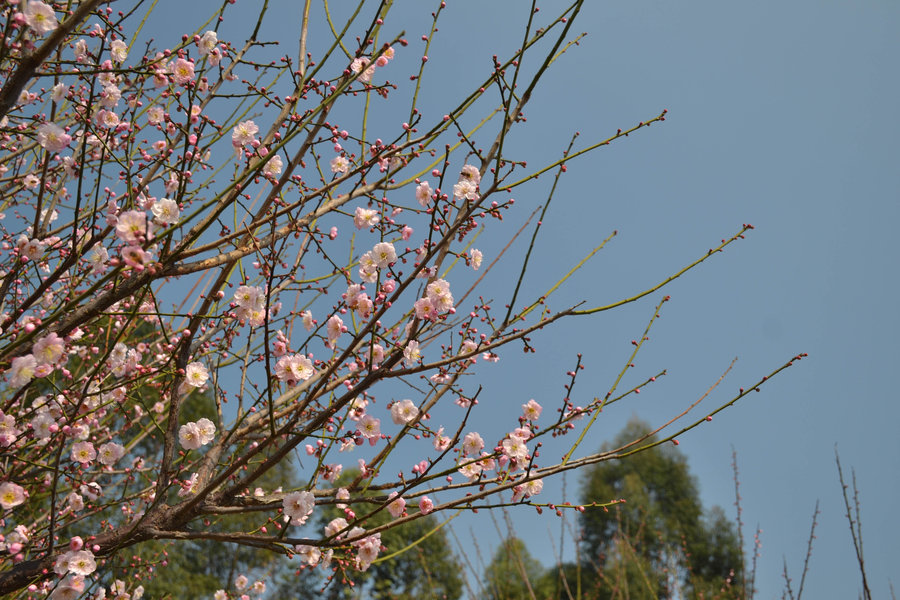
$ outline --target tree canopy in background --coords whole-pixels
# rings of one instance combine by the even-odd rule
[[[580,564],[567,563],[545,569],[533,559],[527,547],[518,538],[510,537],[498,549],[484,573],[485,587],[493,600],[545,600],[580,596],[592,600],[613,600],[618,599],[649,600],[687,598],[696,600],[748,598],[743,587],[743,555],[736,527],[717,506],[703,511],[696,480],[690,473],[685,457],[673,446],[656,446],[620,461],[605,462],[585,470],[580,493],[582,503],[622,500],[607,509],[589,508],[579,516]],[[617,447],[649,435],[651,430],[647,424],[633,419],[608,447]]]
[[[622,460],[608,462],[585,471],[581,496],[583,502],[605,499],[626,499],[607,511],[588,509],[580,517],[584,540],[582,554],[586,573],[598,574],[597,586],[601,590],[628,583],[632,595],[638,588],[653,598],[675,598],[675,591],[683,587],[692,598],[725,588],[742,591],[743,556],[735,526],[717,506],[705,513],[699,498],[698,484],[689,471],[686,458],[672,445],[655,447]],[[647,435],[651,430],[648,424],[633,420],[606,448],[612,448]]]

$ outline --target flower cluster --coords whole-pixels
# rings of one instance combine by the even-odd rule
[[[426,286],[425,296],[417,300],[414,305],[415,314],[418,319],[435,320],[444,312],[453,312],[454,307],[453,302],[453,297],[450,291],[450,287],[448,282],[442,279],[437,279]]]
[[[373,64],[369,57],[361,56],[354,59],[351,63],[350,68],[351,72],[358,75],[358,79],[365,83],[370,83],[376,67],[383,67],[387,65],[390,60],[394,57],[394,50],[391,46],[387,46]]]
[[[253,286],[242,285],[238,287],[234,294],[235,314],[239,320],[248,322],[252,326],[257,327],[262,326],[266,319],[266,294],[262,288]]]
[[[290,385],[294,385],[302,381],[308,380],[314,373],[313,365],[309,358],[301,354],[281,357],[276,364],[275,370],[275,374],[278,379]]]
[[[215,425],[208,418],[202,418],[195,422],[189,422],[179,428],[178,435],[180,444],[187,450],[195,450],[211,442],[215,439],[216,429]]]

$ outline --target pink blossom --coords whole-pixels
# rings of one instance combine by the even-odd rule
[[[435,450],[439,451],[443,451],[447,449],[452,441],[452,439],[448,436],[443,435],[444,428],[442,426],[435,434],[433,443]]]
[[[87,256],[86,258],[91,267],[92,272],[96,274],[102,273],[106,270],[109,259],[109,255],[107,249],[100,245],[96,245]]]
[[[23,234],[17,239],[17,247],[21,255],[31,260],[35,260],[39,258],[43,255],[46,242],[35,239],[29,239]]]
[[[377,210],[371,209],[365,209],[361,207],[357,207],[355,211],[354,224],[357,229],[371,228],[376,226],[380,220],[380,216]]]
[[[519,462],[524,461],[527,457],[527,448],[524,442],[521,438],[514,436],[510,436],[502,441],[502,450],[504,455]]]
[[[128,46],[121,40],[118,39],[111,42],[110,47],[110,53],[114,62],[121,63],[126,60],[128,52]]]
[[[152,125],[157,125],[163,121],[165,113],[164,109],[160,106],[151,106],[147,111],[147,116],[148,122]]]
[[[85,583],[84,576],[76,575],[69,575],[54,588],[53,592],[49,596],[50,600],[74,600],[80,597],[85,588]]]
[[[75,44],[73,51],[75,57],[77,62],[82,63],[88,62],[89,55],[86,42],[83,38],[78,40]]]
[[[367,252],[360,257],[358,274],[361,280],[367,283],[376,283],[378,274],[376,261],[372,252]]]
[[[236,289],[234,296],[234,302],[240,307],[249,310],[256,310],[263,309],[265,304],[265,296],[263,290],[258,287],[241,285]]]
[[[232,144],[236,147],[246,146],[247,145],[254,141],[259,128],[251,119],[240,123],[236,126],[234,128],[232,135]]]
[[[323,465],[322,472],[322,476],[325,480],[333,483],[339,478],[341,474],[343,469],[343,465],[339,463],[335,463],[331,464]]]
[[[52,123],[45,123],[39,127],[37,136],[38,142],[43,148],[49,152],[59,152],[65,149],[70,143],[72,139],[70,135],[66,134],[63,129]]]
[[[476,480],[482,473],[482,466],[477,462],[469,462],[458,469],[458,472],[465,477],[470,481]]]
[[[201,446],[212,442],[215,438],[216,428],[214,424],[207,418],[201,418],[196,423],[199,433]]]
[[[218,43],[217,32],[209,30],[203,34],[198,43],[198,51],[201,56],[205,56],[215,49]]]
[[[355,397],[350,403],[349,407],[348,418],[355,421],[361,420],[366,413],[366,408],[368,404],[367,400],[361,397]]]
[[[192,473],[190,477],[186,480],[182,481],[180,485],[182,489],[178,491],[178,497],[187,497],[195,493],[199,487],[199,475],[196,473]]]
[[[464,455],[468,456],[476,454],[484,448],[484,442],[481,436],[476,432],[467,433],[464,438],[462,447]]]
[[[29,354],[28,355],[20,356],[13,359],[8,373],[9,379],[9,385],[13,388],[18,388],[23,386],[33,379],[37,365],[37,361],[33,355]]]
[[[369,66],[370,62],[370,59],[366,57],[358,57],[351,62],[350,69],[355,74],[359,74],[359,80],[365,83],[369,83],[375,70],[375,65]]]
[[[496,353],[488,352],[484,352],[481,357],[486,361],[495,363],[499,361],[500,357]]]
[[[328,343],[329,347],[334,348],[336,345],[338,339],[345,330],[342,319],[338,315],[334,315],[327,321],[326,328],[328,339]]]
[[[97,112],[96,121],[98,125],[107,129],[114,129],[118,127],[121,121],[118,115],[113,111],[104,109]]]
[[[201,433],[199,428],[195,422],[189,422],[179,428],[179,441],[183,448],[187,450],[193,450],[198,449],[202,446],[201,439]]]
[[[65,99],[68,92],[68,88],[66,84],[61,82],[53,86],[51,90],[51,99],[53,102],[60,103]]]
[[[393,492],[388,496],[395,499],[387,505],[387,510],[394,518],[398,518],[403,515],[406,505],[406,500],[396,494],[398,492]]]
[[[470,264],[473,269],[477,271],[480,267],[482,263],[483,259],[483,255],[481,251],[476,249],[471,249],[469,252],[470,260]]]
[[[426,291],[426,295],[436,310],[440,312],[444,312],[453,308],[453,297],[450,291],[448,282],[442,279],[438,279],[428,284]]]
[[[54,11],[52,7],[39,0],[29,0],[23,11],[26,24],[37,34],[41,36],[51,31],[55,30],[58,26],[58,22]]]
[[[54,365],[58,364],[65,354],[65,347],[64,340],[57,335],[55,331],[39,339],[34,345],[32,349],[32,353],[37,361],[43,364]]]
[[[476,185],[480,184],[481,177],[479,169],[473,165],[467,164],[462,167],[460,175],[460,180],[471,181]]]
[[[420,498],[418,505],[420,512],[426,515],[432,512],[434,507],[433,501],[426,496]]]
[[[519,427],[510,432],[510,437],[516,437],[520,439],[524,442],[528,441],[533,435],[532,431],[527,427]]]
[[[344,155],[340,155],[333,158],[330,162],[330,168],[333,173],[337,174],[341,174],[346,173],[349,169],[350,164],[348,159]]]
[[[388,45],[384,50],[380,56],[376,60],[376,65],[379,67],[383,67],[387,65],[390,60],[394,57],[394,51],[392,47]]]
[[[122,248],[122,259],[126,265],[138,271],[144,270],[146,264],[150,263],[152,260],[152,255],[139,246],[135,245]]]
[[[147,222],[146,214],[142,211],[131,210],[123,212],[119,215],[115,226],[117,237],[127,244],[138,244],[147,239],[152,239],[152,226]]]
[[[125,448],[121,445],[113,442],[109,442],[100,446],[99,451],[99,462],[104,465],[111,466],[121,458],[125,453]]]
[[[308,380],[314,373],[312,362],[305,356],[301,354],[297,354],[292,356],[284,356],[277,362],[275,372],[278,379],[292,385],[302,381]]]
[[[195,388],[199,388],[205,385],[209,378],[209,373],[207,368],[201,363],[196,361],[188,364],[185,368],[185,383],[190,386]]]
[[[430,299],[426,297],[418,299],[414,304],[415,315],[417,319],[430,320],[436,320],[439,316]]]
[[[533,399],[530,399],[527,403],[522,405],[523,411],[523,415],[526,420],[536,420],[540,417],[542,410],[542,406]]]
[[[162,225],[167,226],[172,225],[177,223],[180,217],[180,210],[177,203],[173,200],[166,198],[162,198],[154,203],[151,210],[155,217],[156,221]]]
[[[462,199],[473,200],[477,200],[479,197],[477,186],[469,180],[463,180],[453,186],[453,197],[458,200]]]
[[[88,550],[79,550],[70,555],[67,563],[68,571],[77,575],[85,576],[93,573],[96,569],[96,564],[93,553]]]
[[[221,50],[217,47],[210,51],[208,55],[208,61],[211,66],[217,66],[221,60],[222,54]]]
[[[381,435],[380,426],[380,420],[366,413],[359,421],[358,428],[359,434],[370,440],[375,440],[379,439]]]
[[[276,154],[269,159],[264,168],[264,174],[270,177],[273,177],[281,173],[283,168],[283,161],[280,156]]]
[[[172,73],[173,79],[177,84],[182,85],[186,84],[193,80],[195,74],[193,62],[177,57],[172,68]]]
[[[422,181],[416,188],[415,195],[417,200],[422,207],[426,208],[430,205],[433,192],[428,181]]]
[[[325,527],[324,530],[326,537],[332,537],[338,535],[339,532],[347,528],[348,524],[347,520],[342,517],[337,517],[329,522]],[[349,493],[347,493],[347,498],[342,499],[349,499]],[[341,488],[346,493],[347,489]]]
[[[397,255],[393,245],[388,242],[382,242],[375,245],[372,251],[376,265],[380,269],[386,268],[397,260]]]
[[[308,545],[298,545],[294,547],[294,551],[298,554],[305,563],[311,566],[317,565],[321,557],[321,552],[317,547]]]
[[[536,479],[517,486],[515,486],[512,499],[515,503],[520,500],[525,499],[538,494],[543,490],[543,481],[540,479]]]
[[[0,505],[4,510],[8,510],[24,503],[26,497],[26,493],[23,487],[11,482],[5,482],[0,485]]]
[[[412,401],[408,399],[405,399],[394,403],[391,407],[392,420],[395,424],[402,425],[408,424],[416,419],[419,414],[419,410]]]
[[[4,415],[3,411],[0,411],[0,446],[5,448],[10,446],[14,443],[21,432],[16,427],[15,418],[11,415]]]
[[[384,348],[379,344],[373,344],[370,350],[370,360],[373,367],[377,367],[384,359]]]
[[[414,340],[410,340],[404,349],[403,353],[404,359],[404,364],[408,367],[415,366],[422,358],[419,348],[419,343]]]
[[[315,498],[313,494],[307,491],[296,491],[286,495],[283,500],[283,511],[285,516],[290,520],[291,524],[297,525],[301,525],[306,522],[308,518],[312,513],[315,506]]]
[[[85,466],[91,463],[96,458],[97,453],[92,443],[84,441],[74,443],[71,452],[71,459],[76,462],[78,462]]]
[[[380,533],[376,533],[352,543],[358,550],[356,561],[356,565],[359,570],[365,571],[377,557],[381,548],[381,544]],[[354,527],[349,533],[349,537],[357,537],[365,532],[362,528]]]

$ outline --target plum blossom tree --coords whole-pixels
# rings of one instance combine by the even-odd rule
[[[476,239],[518,208],[511,194],[545,173],[563,174],[571,160],[665,120],[665,112],[582,148],[572,143],[558,161],[535,168],[509,154],[508,135],[525,122],[523,110],[545,74],[578,40],[572,29],[584,0],[547,19],[533,8],[526,16],[522,47],[505,58],[494,57],[480,83],[428,119],[418,101],[431,43],[446,4],[434,1],[421,55],[394,26],[393,3],[361,1],[341,25],[323,2],[317,23],[309,0],[302,4],[298,55],[279,54],[264,40],[268,1],[241,39],[221,39],[223,24],[247,18],[226,0],[204,26],[166,17],[184,34],[154,42],[141,36],[150,11],[175,8],[139,0],[7,1],[0,4],[0,153],[0,370],[0,535],[0,593],[6,597],[138,597],[140,581],[158,572],[160,566],[132,560],[134,548],[148,543],[210,541],[298,556],[298,574],[321,568],[336,582],[348,581],[384,556],[383,533],[413,520],[508,503],[546,507],[535,500],[546,478],[671,440],[703,419],[652,441],[576,456],[577,449],[602,408],[628,397],[646,381],[622,391],[619,376],[605,395],[577,405],[567,397],[551,411],[532,400],[510,418],[505,436],[488,440],[478,433],[478,387],[467,376],[479,359],[496,362],[510,344],[532,350],[532,336],[563,318],[587,318],[650,295],[744,236],[749,225],[663,281],[611,305],[550,310],[545,302],[569,276],[563,273],[545,294],[522,301],[517,288],[502,311],[473,296],[496,260],[473,247]],[[265,475],[292,460],[303,482],[292,489],[258,487]],[[572,441],[558,463],[540,458],[540,445],[561,435]],[[409,105],[405,120],[368,119],[388,97],[394,106]],[[340,527],[314,528],[323,505],[343,511]],[[191,420],[185,408],[197,394],[210,399],[209,415]],[[218,597],[264,590],[243,575]],[[439,406],[458,404],[453,422],[433,423]],[[502,99],[468,126],[489,90]],[[413,74],[393,68],[403,52],[416,56]],[[347,485],[335,485],[345,463],[359,471]],[[399,452],[414,464],[399,474],[389,473]],[[108,582],[98,573],[113,568],[130,576]],[[760,379],[721,406],[722,410],[762,384]],[[219,518],[242,527],[232,530],[208,526]],[[517,266],[519,284],[527,277],[528,255]]]

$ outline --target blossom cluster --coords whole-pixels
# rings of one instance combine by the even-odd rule
[[[215,425],[208,418],[202,418],[195,422],[189,422],[181,426],[178,432],[178,436],[181,446],[187,450],[195,450],[210,443],[215,439],[216,429]]]

